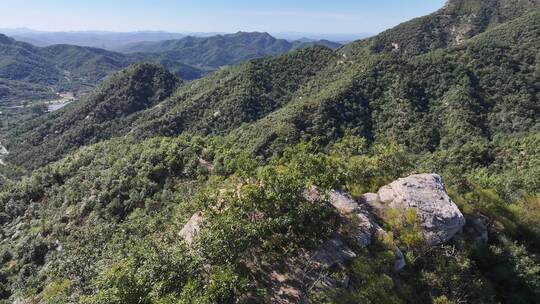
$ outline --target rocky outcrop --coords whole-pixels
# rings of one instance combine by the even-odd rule
[[[376,214],[384,218],[384,212],[389,208],[401,210],[416,209],[426,241],[431,245],[436,245],[444,243],[453,238],[458,232],[462,231],[465,222],[465,218],[457,206],[451,199],[446,192],[444,184],[441,177],[435,174],[421,174],[399,179],[388,185],[381,187],[377,194],[371,193],[363,195],[361,201],[369,205]]]
[[[334,190],[327,193],[328,202],[336,209],[345,221],[354,224],[354,235],[359,245],[365,247],[370,245],[374,238],[384,238],[387,233],[377,223],[374,219],[373,214],[384,220],[384,214],[389,208],[401,210],[415,209],[425,237],[427,244],[433,246],[447,242],[463,229],[465,222],[465,218],[446,192],[442,178],[435,174],[421,174],[399,179],[383,187],[376,193],[367,193],[362,196],[359,203],[346,193]],[[313,257],[315,261],[327,267],[332,267],[343,264],[357,256],[347,246],[342,237],[337,233],[316,251]],[[394,271],[399,271],[405,267],[405,257],[398,247],[394,247],[394,253],[396,258],[393,267]],[[310,201],[321,200],[322,196],[316,188],[311,188],[303,194]],[[479,241],[483,241],[486,236],[480,223],[474,225],[474,229],[479,231]]]
[[[386,231],[381,228],[372,217],[369,212],[366,205],[361,205],[346,193],[339,191],[333,190],[328,193],[329,203],[338,211],[345,221],[349,221],[354,224],[354,236],[359,246],[366,247],[372,244],[374,238],[378,237],[382,238],[386,235]],[[342,265],[356,257],[355,252],[348,248],[343,239],[337,232],[333,237],[322,245],[314,254],[313,259],[320,264],[326,267],[333,267],[337,265]],[[394,247],[393,250],[396,258],[394,262],[393,269],[397,272],[404,268],[406,264],[404,256],[398,247]],[[321,199],[317,189],[313,188],[304,194],[309,200]]]
[[[179,236],[183,238],[188,245],[192,244],[193,241],[195,236],[197,235],[200,230],[202,221],[203,221],[203,216],[202,212],[198,212],[194,214],[193,215],[190,219],[184,226],[179,233]]]

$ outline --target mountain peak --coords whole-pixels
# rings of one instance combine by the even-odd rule
[[[367,48],[374,53],[387,52],[392,52],[410,55],[422,54],[436,49],[459,45],[465,41],[498,25],[520,17],[530,12],[540,8],[540,0],[448,0],[441,9],[432,14],[403,23],[372,38],[354,43],[345,48],[344,52],[353,54]]]

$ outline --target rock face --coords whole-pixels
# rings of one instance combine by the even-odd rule
[[[343,265],[347,261],[351,260],[357,256],[351,249],[346,246],[345,242],[341,236],[336,233],[332,238],[323,244],[315,253],[313,259],[317,262],[328,267],[332,267],[336,265]]]
[[[406,210],[412,208],[416,210],[422,226],[426,240],[431,245],[437,245],[447,242],[460,232],[465,224],[465,218],[457,206],[450,198],[446,192],[444,184],[441,177],[435,174],[421,174],[399,179],[388,185],[382,187],[377,194],[367,194],[363,196],[362,201],[370,205],[374,211],[378,214],[389,208]]]
[[[194,238],[200,230],[201,223],[203,219],[203,215],[202,212],[198,212],[194,214],[193,215],[188,222],[187,222],[179,233],[179,236],[183,238],[188,245],[192,243]]]
[[[386,235],[386,232],[374,221],[369,212],[366,204],[360,204],[349,195],[343,192],[333,190],[328,193],[329,203],[343,216],[345,220],[352,219],[356,226],[355,233],[356,240],[360,246],[365,247],[371,245],[374,237]],[[347,247],[342,237],[336,233],[333,237],[322,245],[314,254],[313,259],[317,262],[327,267],[333,267],[337,265],[342,265],[346,262],[356,257],[355,253]],[[406,264],[404,256],[398,247],[393,248],[396,259],[393,266],[393,270],[397,272],[404,268]],[[310,200],[320,199],[320,195],[316,189],[312,188],[304,194]]]

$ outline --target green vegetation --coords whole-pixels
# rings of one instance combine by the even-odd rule
[[[538,60],[540,40],[540,11],[525,14],[536,1],[451,1],[443,10],[360,43],[354,43],[337,51],[321,46],[304,48],[282,56],[258,59],[215,72],[191,83],[183,82],[162,67],[140,63],[114,75],[78,103],[9,128],[1,140],[10,152],[0,170],[0,298],[6,303],[21,301],[44,303],[273,303],[281,293],[298,292],[306,303],[540,303],[540,73]],[[444,177],[446,188],[468,221],[463,233],[447,244],[431,247],[424,240],[416,211],[390,210],[377,221],[388,233],[379,235],[368,248],[358,248],[354,220],[337,214],[324,196],[308,201],[305,189],[342,190],[356,198],[404,175],[421,172],[437,172]],[[357,257],[339,267],[319,269],[309,262],[312,254],[338,230]],[[426,19],[438,29],[468,19],[481,11],[483,20],[458,46],[447,41],[431,42],[425,39],[433,27],[424,27]],[[398,37],[408,42],[404,52],[387,52],[372,43]],[[179,234],[196,213],[200,231],[190,241]],[[403,253],[407,266],[400,272],[392,271],[396,245]]]
[[[135,51],[131,54],[125,54],[94,48],[69,45],[54,45],[46,47],[37,47],[27,43],[19,42],[0,34],[0,103],[48,98],[58,91],[68,91],[85,93],[112,73],[138,62],[146,62],[163,65],[182,79],[189,80],[197,79],[210,72],[232,64],[236,64],[264,56],[284,54],[293,50],[314,45],[324,45],[335,49],[340,45],[327,41],[303,43],[277,39],[265,33],[238,33],[238,34],[200,38],[188,37],[181,40],[173,40],[161,42],[144,43],[129,47]]]
[[[234,299],[269,301],[268,269],[280,269],[287,260],[316,247],[341,225],[324,200],[316,203],[306,201],[302,194],[307,187],[315,185],[322,189],[339,188],[347,190],[375,188],[407,172],[414,172],[421,163],[398,146],[390,145],[358,149],[343,156],[341,149],[352,142],[363,143],[361,138],[350,137],[322,150],[316,142],[299,144],[264,166],[217,137],[154,138],[137,144],[129,139],[115,139],[84,148],[57,163],[35,171],[30,177],[6,187],[0,195],[4,240],[0,246],[5,256],[3,271],[6,275],[4,294],[51,303],[78,301],[85,303],[126,303],[139,298],[145,303],[228,303]],[[490,244],[477,246],[466,233],[453,244],[433,249],[425,247],[418,235],[414,213],[389,214],[388,228],[392,236],[366,249],[359,249],[359,256],[346,271],[352,280],[349,289],[337,289],[326,295],[313,295],[313,300],[352,304],[359,300],[377,303],[379,299],[394,303],[408,302],[429,303],[433,300],[463,301],[489,303],[494,301],[531,303],[538,300],[537,287],[539,265],[535,254],[539,252],[538,199],[524,197],[511,205],[499,198],[506,185],[499,189],[455,192],[454,198],[469,217],[481,215],[490,218]],[[195,211],[202,211],[205,219],[201,233],[190,247],[177,235],[181,227]],[[408,266],[398,275],[391,271],[388,243],[398,244],[406,254]]]
[[[170,96],[180,82],[175,76],[162,67],[146,64],[138,64],[112,76],[109,81],[101,85],[95,92],[84,98],[82,102],[75,103],[49,115],[40,117],[12,130],[12,137],[19,138],[21,133],[31,132],[33,137],[25,139],[13,152],[17,155],[15,165],[26,164],[27,168],[35,168],[44,162],[55,160],[58,154],[63,155],[81,146],[128,132],[126,121],[130,120],[133,113],[152,107]],[[9,141],[4,144],[11,149]]]
[[[410,55],[419,55],[437,49],[460,45],[466,40],[506,22],[522,16],[538,9],[540,1],[536,0],[521,0],[517,1],[511,0],[448,0],[444,8],[432,14],[403,23],[372,38],[352,43],[344,47],[344,51],[349,54],[358,54],[365,50],[375,53],[387,53],[392,52]]]
[[[146,42],[138,43],[125,47],[122,51],[128,53],[153,53],[158,60],[175,61],[182,62],[189,65],[197,67],[203,70],[215,70],[224,66],[233,65],[253,59],[261,57],[285,54],[291,51],[302,48],[315,45],[322,45],[334,49],[339,48],[340,44],[327,41],[302,42],[298,41],[290,42],[283,39],[277,39],[266,33],[259,33],[255,32],[249,33],[243,32],[239,32],[235,34],[219,35],[205,38],[201,37],[193,37],[189,36],[178,40],[171,40],[156,42]],[[142,56],[150,56],[146,54]]]

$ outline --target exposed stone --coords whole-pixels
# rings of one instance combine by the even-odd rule
[[[372,244],[372,239],[374,235],[378,230],[382,230],[369,216],[364,213],[355,214],[357,221],[357,233],[356,237],[358,242],[361,246],[366,247]]]
[[[333,207],[337,209],[341,214],[345,215],[359,212],[359,205],[349,194],[339,191],[333,190],[329,192],[329,200]]]
[[[368,204],[381,201],[380,200],[379,195],[376,193],[364,193],[360,198],[360,202],[364,204]]]
[[[372,217],[368,209],[366,204],[360,204],[356,201],[348,194],[340,191],[332,190],[328,196],[330,204],[344,217],[344,221],[351,221],[355,226],[355,236],[357,241],[360,246],[365,247],[371,245],[375,236],[383,236],[387,234],[375,221]],[[341,265],[357,256],[354,252],[345,245],[343,238],[336,233],[332,238],[322,245],[317,251],[314,256],[314,260],[327,267],[332,267],[337,265]],[[396,258],[393,267],[394,271],[399,271],[405,267],[405,259],[398,247],[393,248]],[[304,197],[313,201],[320,199],[321,195],[316,188],[312,188],[304,193]]]
[[[179,231],[179,236],[183,238],[186,242],[187,244],[191,244],[192,243],[194,238],[198,233],[200,230],[201,223],[203,219],[203,215],[202,212],[196,212],[184,226],[180,232]]]
[[[416,210],[428,244],[433,245],[441,244],[448,241],[461,231],[465,223],[465,218],[457,206],[450,198],[446,192],[444,184],[441,177],[435,174],[420,174],[399,179],[388,185],[382,187],[378,192],[379,202],[375,201],[371,195],[368,197],[369,203],[375,212],[389,208],[406,210],[412,208]]]
[[[9,153],[7,149],[0,143],[0,165],[5,165],[4,160],[4,159]]]
[[[313,260],[324,266],[329,267],[333,267],[337,265],[344,265],[345,262],[350,260],[356,257],[356,254],[350,249],[346,245],[343,239],[339,234],[335,234],[331,239],[327,241],[317,250],[313,256]]]

